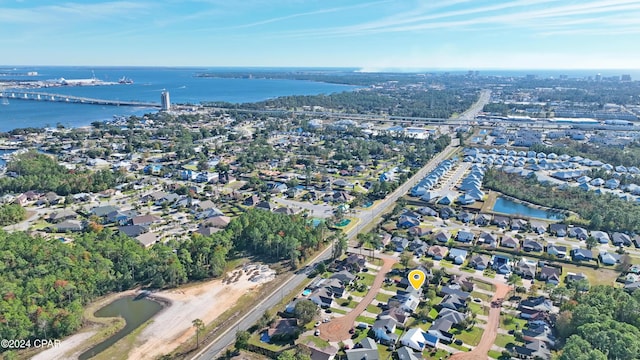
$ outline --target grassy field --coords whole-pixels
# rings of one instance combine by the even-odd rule
[[[105,350],[94,357],[92,359],[101,360],[128,359],[128,353],[134,348],[136,340],[138,336],[147,326],[153,322],[153,319],[150,319],[127,335]]]
[[[438,349],[433,349],[436,351],[424,351],[423,354],[423,359],[432,360],[438,360],[446,358],[450,353],[444,350]]]
[[[388,301],[393,295],[386,294],[382,293],[378,293],[375,298],[377,300],[380,302],[385,303],[389,302]]]
[[[584,273],[587,277],[591,285],[613,285],[615,282],[619,272],[609,269],[595,269],[588,267],[571,264],[562,264],[563,269],[563,273],[561,276],[561,281],[563,281],[566,276],[567,272],[578,273]]]
[[[376,319],[360,315],[356,319],[357,322],[361,322],[366,323],[370,325],[372,325],[374,324]]]
[[[502,315],[500,319],[500,328],[507,330],[516,330],[516,326],[518,329],[522,330],[527,323],[527,321],[523,319],[515,318],[513,318],[509,315]]]
[[[452,331],[456,338],[462,340],[466,344],[474,346],[478,345],[482,336],[483,332],[482,328],[476,326],[468,330],[459,331],[457,328]]]
[[[477,279],[473,279],[472,281],[475,285],[475,287],[482,290],[494,292],[495,290],[495,286],[492,284],[487,283],[479,280]]]
[[[371,287],[375,279],[375,275],[370,274],[366,273],[361,273],[357,276],[361,278],[358,281],[358,282],[366,285],[369,287]]]
[[[471,296],[475,298],[479,298],[483,300],[488,302],[492,300],[492,296],[484,293],[475,292],[475,291],[471,293]]]
[[[501,334],[497,334],[496,340],[495,340],[494,344],[500,347],[506,348],[508,344],[514,344],[516,343],[515,338],[514,336]]]
[[[366,311],[373,314],[380,314],[382,311],[382,309],[375,305],[371,304],[366,307]]]

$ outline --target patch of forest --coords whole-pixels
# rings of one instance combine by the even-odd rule
[[[228,256],[235,255],[255,256],[266,261],[289,261],[294,265],[308,256],[320,246],[321,228],[311,229],[305,218],[272,213],[258,210],[251,210],[232,220],[227,229],[207,237],[196,234],[192,238],[179,242],[171,241],[165,244],[157,244],[147,250],[134,239],[117,234],[106,228],[98,232],[89,232],[77,236],[71,244],[31,236],[23,232],[9,233],[0,231],[0,338],[9,339],[61,338],[78,330],[82,324],[83,306],[99,296],[140,286],[156,288],[174,287],[187,282],[217,277],[223,274]]]
[[[518,175],[505,173],[495,169],[488,169],[483,180],[483,187],[535,204],[546,207],[571,211],[576,213],[581,217],[589,222],[589,228],[597,230],[628,232],[640,232],[640,207],[634,203],[623,200],[612,194],[597,194],[592,191],[586,191],[572,187],[565,189],[539,183],[535,177],[524,178]]]

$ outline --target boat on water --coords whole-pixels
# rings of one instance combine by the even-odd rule
[[[118,83],[121,84],[133,84],[133,80],[124,76],[123,77],[119,79]]]

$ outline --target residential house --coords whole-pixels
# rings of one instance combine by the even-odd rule
[[[271,326],[267,329],[267,334],[269,338],[273,338],[274,336],[285,337],[293,336],[300,331],[297,324],[297,319],[293,318],[280,318],[273,322]]]
[[[487,226],[491,223],[492,219],[492,216],[489,214],[478,214],[475,219],[474,221],[475,225],[480,226]]]
[[[446,220],[452,217],[455,217],[456,215],[456,211],[452,208],[448,206],[445,206],[440,209],[440,218],[443,218],[441,219]]]
[[[422,355],[420,353],[416,353],[415,351],[410,348],[406,346],[404,346],[397,350],[397,352],[398,360],[420,360],[422,359]],[[436,344],[434,342],[433,344],[427,340],[427,345],[430,346],[435,347]]]
[[[453,309],[447,308],[441,308],[438,314],[437,319],[443,319],[447,320],[451,322],[453,326],[457,326],[463,323],[468,316],[464,313]]]
[[[399,325],[404,326],[410,317],[410,313],[403,310],[403,309],[396,307],[385,310],[376,317],[379,319],[392,318]]]
[[[118,207],[110,205],[106,205],[108,206],[101,206],[93,208],[90,212],[91,215],[94,215],[100,218],[104,218],[105,217],[109,214],[113,212],[118,212],[120,209]]]
[[[511,272],[512,271],[511,260],[510,258],[502,255],[493,255],[491,263],[492,267],[497,273],[502,274],[507,274]]]
[[[372,331],[376,340],[383,344],[388,345],[393,345],[398,341],[398,336],[395,331],[397,325],[396,321],[392,318],[385,318],[383,319],[379,319],[375,321],[372,327]]]
[[[344,270],[341,271],[336,273],[331,276],[330,279],[335,279],[339,280],[342,284],[345,287],[349,285],[354,281],[356,276],[348,271]]]
[[[66,220],[56,224],[49,228],[50,229],[56,232],[76,232],[83,231],[86,225],[82,222],[77,220]]]
[[[215,216],[205,219],[200,225],[200,227],[213,227],[222,229],[226,228],[229,224],[231,220],[231,218],[226,216]]]
[[[619,262],[621,256],[617,254],[613,254],[605,251],[603,251],[599,253],[599,257],[600,263],[606,266],[612,266]]]
[[[513,219],[511,222],[511,230],[522,230],[526,228],[528,224],[528,223],[526,220],[522,219]]]
[[[434,245],[429,248],[427,252],[427,255],[431,256],[434,260],[442,260],[447,253],[448,251],[447,247]]]
[[[522,330],[522,337],[525,342],[537,340],[542,341],[549,345],[551,347],[555,346],[556,338],[553,334],[551,328],[548,323],[544,322],[540,323],[534,321],[528,323],[528,327]]]
[[[131,219],[131,224],[129,225],[134,225],[149,226],[156,222],[162,221],[161,220],[161,218],[155,215],[144,215],[140,216],[137,216]]]
[[[425,225],[421,225],[419,226],[415,226],[409,229],[409,233],[414,236],[421,237],[425,236],[431,233],[431,228]]]
[[[419,209],[418,210],[418,211],[421,215],[426,216],[436,217],[438,214],[438,212],[433,209],[429,207],[423,207]]]
[[[330,308],[333,303],[333,294],[330,289],[323,287],[319,287],[312,292],[309,297],[309,300],[313,301],[314,303],[322,308]]]
[[[352,349],[345,350],[347,360],[380,360],[380,356],[378,350],[376,342],[372,339],[367,337],[359,343]]]
[[[563,258],[566,256],[567,252],[567,247],[562,245],[549,244],[547,247],[547,253],[554,256],[558,258]]]
[[[516,265],[514,272],[524,278],[529,279],[534,279],[536,275],[537,267],[537,262],[533,260],[529,260],[523,257]]]
[[[391,245],[394,251],[401,252],[402,252],[407,248],[409,244],[409,240],[403,237],[395,236],[397,237],[393,237],[391,241]]]
[[[118,229],[119,232],[133,238],[135,238],[140,235],[146,233],[148,230],[148,228],[144,226],[138,225],[127,225],[123,226],[119,226]]]
[[[456,285],[450,285],[452,284],[444,286],[440,289],[439,295],[443,297],[444,297],[451,294],[456,296],[466,301],[470,296],[470,293],[462,290],[460,286]]]
[[[422,352],[429,343],[437,342],[431,335],[421,329],[416,327],[411,329],[404,333],[404,334],[400,339],[401,344],[410,348],[416,351]]]
[[[523,300],[521,300],[518,309],[521,310],[530,309],[544,312],[548,313],[553,310],[553,302],[549,299],[548,299],[543,296],[538,296],[534,297],[529,297]]]
[[[586,240],[588,236],[588,231],[585,229],[581,227],[570,227],[568,231],[568,236],[573,238],[577,238],[579,240]]]
[[[489,246],[490,248],[494,248],[497,247],[497,235],[489,233],[490,232],[485,232],[481,233],[478,240],[478,244],[483,244]]]
[[[572,249],[571,252],[572,259],[575,261],[589,261],[593,260],[593,255],[591,250],[583,249]]]
[[[276,205],[270,202],[266,201],[261,201],[254,207],[257,209],[273,212],[277,207]]]
[[[57,223],[61,222],[65,220],[76,219],[78,215],[75,211],[69,209],[66,209],[52,213],[47,220],[52,223]]]
[[[632,244],[631,238],[629,235],[619,232],[614,232],[612,235],[611,240],[613,245],[618,246],[631,246]]]
[[[544,222],[532,220],[531,223],[530,221],[532,231],[540,235],[544,234],[547,230],[547,224]]]
[[[439,242],[444,243],[448,242],[450,240],[451,236],[448,231],[444,230],[440,230],[434,235],[434,239]]]
[[[420,225],[420,220],[417,219],[417,218],[405,216],[406,215],[401,215],[398,219],[397,224],[399,228],[410,228],[415,227]]]
[[[533,239],[525,239],[523,242],[522,247],[523,251],[528,252],[542,252],[543,250],[543,245],[541,244],[537,241]]]
[[[455,264],[459,265],[463,264],[466,259],[468,252],[465,250],[455,248],[451,248],[448,255],[448,259],[452,261]]]
[[[515,249],[519,246],[519,240],[510,236],[511,235],[504,235],[502,238],[501,242],[501,246],[504,247],[508,248]]]
[[[568,272],[565,278],[565,282],[569,283],[576,282],[584,280],[588,280],[587,276],[583,273],[581,273],[575,274],[577,273]]]
[[[152,232],[148,232],[139,235],[135,237],[136,240],[145,247],[149,247],[158,242],[158,235]]]
[[[601,231],[592,231],[591,234],[600,244],[606,244],[610,242],[610,238],[608,234],[608,233]]]
[[[455,294],[447,294],[441,301],[438,305],[439,308],[442,309],[446,308],[458,311],[463,311],[466,309],[467,305],[466,301],[462,299]]]
[[[346,268],[353,270],[351,271],[360,272],[363,268],[364,270],[365,266],[366,260],[364,256],[359,254],[353,254],[353,253],[348,255],[348,257],[344,260],[344,264]]]
[[[564,224],[550,224],[549,228],[549,232],[557,237],[563,237],[567,236],[567,226]]]
[[[527,341],[524,346],[514,346],[513,350],[518,358],[523,359],[533,359],[546,360],[551,359],[551,352],[548,346],[545,342],[538,340],[531,341]]]
[[[508,217],[497,215],[495,215],[493,219],[492,223],[500,228],[505,228],[510,225],[510,220]]]
[[[475,254],[473,255],[472,255],[469,261],[469,266],[476,269],[477,270],[484,270],[488,267],[490,260],[490,259],[487,255]]]
[[[472,222],[474,218],[474,215],[471,213],[467,211],[463,211],[459,213],[456,218],[460,221],[466,224]]]
[[[256,195],[252,195],[248,197],[243,201],[243,205],[248,206],[256,206],[259,202],[260,204],[260,198]]]
[[[334,360],[337,353],[339,349],[333,346],[320,347],[316,345],[312,342],[308,342],[306,345],[310,351],[310,356],[311,360]]]
[[[435,339],[430,342],[434,345],[429,346],[435,347],[439,341],[449,344],[453,341],[454,335],[450,332],[453,325],[451,321],[443,318],[439,318],[434,321],[430,327],[427,332],[430,335]]]
[[[541,269],[537,279],[544,281],[550,284],[557,285],[560,283],[561,268],[553,266],[544,265]]]
[[[457,234],[456,239],[457,241],[465,243],[472,243],[475,237],[474,233],[470,231],[460,230]]]

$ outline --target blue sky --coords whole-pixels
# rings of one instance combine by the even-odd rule
[[[163,0],[58,2],[31,0],[0,0],[0,63],[14,65],[274,66],[356,67],[371,71],[389,69],[634,69],[640,67],[640,1],[604,0],[384,0],[380,1],[344,0]]]

